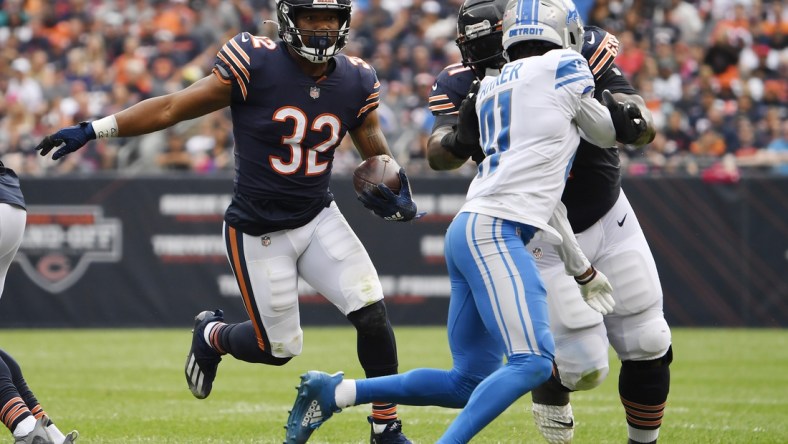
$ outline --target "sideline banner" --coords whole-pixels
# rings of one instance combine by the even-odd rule
[[[29,208],[25,239],[9,271],[0,305],[0,327],[190,327],[194,315],[205,309],[223,308],[230,323],[246,319],[237,286],[226,259],[221,227],[223,213],[231,198],[233,178],[175,175],[164,177],[23,178],[22,186]],[[747,179],[735,185],[710,185],[695,179],[626,178],[624,187],[655,254],[665,295],[665,312],[673,326],[788,326],[788,284],[785,278],[788,241],[788,178]],[[443,259],[443,236],[450,221],[463,202],[468,178],[413,178],[415,199],[428,216],[413,223],[385,222],[366,211],[356,199],[350,178],[338,177],[331,184],[337,203],[369,252],[381,278],[393,324],[444,324],[450,287]],[[348,322],[305,282],[299,283],[303,324],[344,324]]]

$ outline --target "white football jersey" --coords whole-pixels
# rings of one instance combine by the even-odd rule
[[[506,64],[498,76],[487,76],[482,80],[476,104],[480,125],[480,141],[486,156],[468,190],[466,203],[460,211],[485,214],[527,224],[543,230],[546,240],[552,243],[560,243],[562,237],[547,224],[560,197],[582,133],[597,146],[610,147],[615,144],[615,131],[608,110],[593,98],[594,79],[586,61],[579,53],[570,49],[555,49],[543,55],[516,60]]]

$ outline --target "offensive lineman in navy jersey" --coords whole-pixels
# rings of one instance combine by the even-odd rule
[[[18,363],[6,352],[0,349],[0,420],[12,433],[16,444],[72,444],[79,435],[76,430],[64,436],[50,419],[27,384]],[[22,242],[26,221],[26,204],[20,186],[19,179],[13,170],[5,167],[0,161],[0,295],[2,295],[8,270],[12,261]]]
[[[329,186],[334,151],[348,131],[363,159],[390,152],[378,121],[379,84],[374,70],[361,59],[338,54],[347,42],[351,16],[351,0],[282,0],[277,2],[280,42],[242,32],[230,40],[218,51],[213,73],[179,92],[146,100],[112,116],[66,128],[44,139],[38,147],[42,155],[64,143],[52,156],[55,160],[83,146],[91,138],[140,136],[230,106],[235,140],[235,174],[233,199],[225,214],[224,233],[228,258],[238,283],[250,321],[237,324],[224,324],[221,310],[200,312],[195,318],[192,343],[184,373],[193,396],[202,399],[209,395],[223,353],[248,362],[282,365],[301,353],[303,339],[299,316],[297,284],[299,275],[337,307],[358,330],[358,356],[367,377],[397,374],[396,342],[385,309],[381,285],[371,259],[333,201]],[[406,221],[417,215],[404,170],[399,171],[402,184],[399,196],[383,186],[380,195],[369,193],[359,196],[363,204],[384,219]],[[371,442],[409,442],[402,433],[395,403],[373,404]]]
[[[551,329],[555,337],[557,373],[546,383],[532,392],[534,418],[541,433],[549,443],[567,443],[572,441],[574,422],[569,397],[570,391],[591,389],[599,385],[608,374],[608,343],[612,344],[622,362],[618,390],[626,413],[630,443],[656,443],[669,390],[672,355],[670,331],[662,310],[663,296],[654,260],[636,217],[621,187],[618,153],[616,149],[602,150],[581,139],[562,198],[573,230],[583,251],[593,265],[611,280],[615,305],[613,314],[603,316],[583,304],[577,296],[577,285],[567,276],[556,252],[544,242],[532,241],[529,245],[547,287]],[[458,42],[465,63],[448,66],[439,74],[430,98],[430,107],[436,118],[428,145],[428,159],[432,169],[445,170],[461,167],[470,157],[478,163],[485,156],[478,144],[476,113],[463,114],[463,109],[473,110],[473,104],[463,102],[475,79],[497,74],[503,64],[500,25],[507,0],[466,0],[458,15]],[[597,27],[586,27],[582,51],[594,75],[597,98],[607,105],[613,117],[619,142],[644,146],[653,139],[655,132],[651,115],[643,101],[614,64],[619,44],[614,36]],[[605,89],[613,93],[613,98],[603,97]]]

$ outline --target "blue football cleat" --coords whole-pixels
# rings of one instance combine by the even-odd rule
[[[342,411],[337,406],[335,400],[335,388],[343,379],[343,372],[338,372],[332,375],[318,371],[310,371],[301,376],[301,383],[297,388],[298,392],[297,397],[287,421],[285,444],[305,444],[313,432],[334,414]]]

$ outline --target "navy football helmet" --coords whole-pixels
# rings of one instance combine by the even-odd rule
[[[351,0],[278,0],[277,5],[277,14],[279,26],[279,35],[286,44],[304,58],[314,63],[324,63],[337,54],[346,46],[350,28],[351,12]],[[338,11],[340,25],[338,30],[315,32],[296,27],[296,12],[306,9]]]
[[[460,50],[464,65],[470,67],[478,78],[484,78],[486,69],[500,69],[506,62],[503,57],[502,38],[502,21],[506,6],[508,0],[466,0],[460,8],[457,25],[458,35],[456,42]]]

